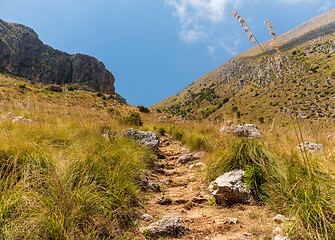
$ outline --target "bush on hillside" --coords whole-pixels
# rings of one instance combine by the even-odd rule
[[[133,113],[126,119],[125,123],[126,121],[126,124],[140,126],[144,125],[143,124],[143,123],[141,119],[141,117],[139,113]]]
[[[136,107],[138,108],[140,112],[145,113],[150,113],[150,111],[147,107],[141,106]]]

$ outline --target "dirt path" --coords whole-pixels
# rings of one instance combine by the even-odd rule
[[[206,163],[206,154],[202,152],[197,152],[201,158],[184,164],[176,164],[177,158],[190,151],[178,142],[164,138],[159,149],[166,158],[161,160],[163,167],[164,173],[159,173],[155,176],[151,174],[149,182],[154,182],[159,184],[161,188],[161,192],[156,193],[152,192],[148,192],[145,197],[145,213],[149,214],[154,217],[154,221],[160,220],[163,216],[171,213],[175,213],[181,216],[187,227],[191,229],[190,233],[181,239],[218,239],[271,239],[273,236],[273,231],[276,227],[273,221],[274,214],[268,208],[250,205],[239,205],[229,208],[225,208],[214,204],[211,194],[207,187],[209,182],[204,179],[204,166],[190,168],[190,166],[200,162]],[[167,205],[158,204],[157,201],[161,197],[166,197],[173,202]],[[140,227],[148,226],[151,222],[140,221]]]

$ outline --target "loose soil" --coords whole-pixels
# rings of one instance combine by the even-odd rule
[[[204,240],[205,239],[217,240],[232,239],[240,240],[247,239],[272,239],[274,230],[277,226],[273,221],[275,214],[266,206],[257,206],[256,204],[244,205],[242,204],[227,208],[228,207],[217,206],[208,188],[209,182],[204,178],[205,170],[205,166],[189,168],[199,162],[206,163],[206,154],[203,152],[197,152],[201,158],[181,165],[176,163],[179,157],[189,152],[189,149],[181,144],[180,142],[171,140],[167,138],[163,138],[159,149],[161,153],[166,158],[159,161],[163,165],[165,174],[159,173],[151,174],[149,182],[157,182],[161,187],[162,192],[158,193],[149,192],[145,192],[144,201],[143,205],[146,213],[154,217],[154,221],[160,220],[163,216],[171,213],[175,213],[181,216],[187,227],[191,230],[189,234],[180,239]],[[172,200],[172,204],[168,205],[161,205],[157,203],[157,198],[164,196]],[[139,229],[147,226],[153,222],[139,221]],[[142,235],[136,239],[145,239]]]

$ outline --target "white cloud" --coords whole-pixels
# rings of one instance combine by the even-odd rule
[[[181,26],[180,37],[187,42],[195,41],[200,39],[202,37],[207,36],[203,29],[205,28],[203,23],[217,23],[223,21],[224,16],[227,12],[226,9],[228,4],[237,4],[243,0],[165,0],[165,2],[168,6],[172,8],[174,12],[174,16],[178,18]]]
[[[213,58],[215,60],[217,60],[217,56],[216,58],[215,53],[216,47],[214,46],[207,46],[207,48],[210,54]]]
[[[325,12],[326,11],[330,10],[331,8],[331,1],[326,1],[319,9],[319,11]]]
[[[187,42],[193,42],[198,40],[206,36],[207,35],[200,30],[196,30],[192,29],[188,30],[185,29],[181,31],[180,35],[183,40]]]
[[[279,2],[291,4],[304,3],[304,4],[309,3],[314,3],[320,1],[318,0],[279,0]]]
[[[229,54],[233,56],[236,56],[238,53],[239,46],[241,42],[241,39],[239,38],[234,41],[234,46],[231,46],[227,45],[223,42],[220,43],[221,47],[223,47],[225,51]]]

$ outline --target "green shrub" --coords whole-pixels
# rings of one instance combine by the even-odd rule
[[[141,106],[136,107],[138,108],[140,112],[145,113],[150,113],[150,111],[147,107]]]
[[[143,125],[143,121],[142,123],[141,117],[139,113],[132,113],[126,120],[126,124],[132,125],[141,126]]]
[[[112,108],[108,108],[107,111],[108,114],[113,117],[117,117],[121,116],[120,112],[119,111]]]

